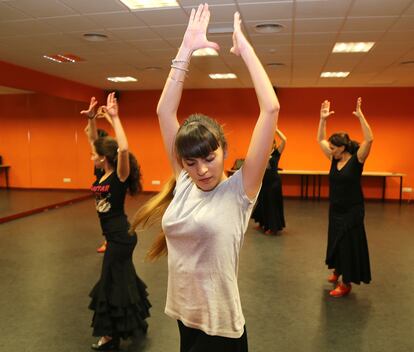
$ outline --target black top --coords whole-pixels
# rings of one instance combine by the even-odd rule
[[[100,221],[103,233],[109,241],[113,241],[123,243],[130,243],[133,237],[128,234],[129,224],[124,209],[124,205],[128,184],[127,182],[121,182],[118,177],[115,170],[110,176],[100,183],[100,178],[96,179],[91,188],[92,192],[94,192],[96,201],[96,208]]]
[[[362,205],[364,201],[361,183],[361,177],[363,169],[363,164],[358,161],[357,154],[353,154],[340,171],[337,167],[339,161],[333,158],[329,175],[329,182],[330,188],[329,193],[330,205],[338,210],[345,211],[356,205]]]
[[[278,165],[281,155],[278,150],[276,147],[272,153],[269,160],[269,164],[271,171],[275,172],[277,173],[278,169],[279,171]]]

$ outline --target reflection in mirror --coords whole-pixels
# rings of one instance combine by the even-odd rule
[[[83,146],[83,135],[80,136],[82,146],[78,147],[78,136],[82,131],[84,122],[78,115],[80,106],[78,102],[37,93],[8,87],[0,86],[0,100],[2,108],[0,112],[0,223],[8,221],[87,198],[91,196],[86,182],[79,179],[77,171],[80,161],[87,167],[93,168],[89,162],[88,149]],[[85,158],[78,158],[78,150],[84,151]]]

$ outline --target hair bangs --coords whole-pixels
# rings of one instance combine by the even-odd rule
[[[177,155],[182,159],[201,158],[205,158],[211,153],[218,149],[220,144],[216,136],[207,128],[201,124],[195,123],[190,123],[180,130],[176,137],[176,143],[175,143]]]

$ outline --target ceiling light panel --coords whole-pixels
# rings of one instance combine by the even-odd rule
[[[136,78],[128,76],[124,77],[108,77],[107,80],[114,82],[121,83],[130,82],[134,82],[139,81]]]
[[[375,42],[340,42],[336,43],[332,51],[334,53],[349,53],[368,52],[374,46]]]
[[[320,76],[320,77],[325,78],[343,78],[347,77],[350,73],[351,72],[341,72],[337,71],[339,72],[322,72]]]
[[[123,3],[130,9],[134,10],[145,9],[154,8],[169,7],[167,8],[175,7],[179,7],[177,1],[173,0],[119,0]]]
[[[214,74],[209,74],[209,77],[212,79],[235,79],[238,77],[233,73],[216,73]]]

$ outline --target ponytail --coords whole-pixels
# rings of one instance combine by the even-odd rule
[[[351,140],[350,140],[347,145],[345,149],[347,151],[351,154],[355,154],[358,151],[359,147],[359,143],[355,141]]]
[[[133,154],[129,152],[129,161],[130,171],[128,179],[128,190],[130,195],[134,195],[141,191],[142,191],[141,177],[141,173],[139,164],[138,164],[137,160]]]
[[[150,199],[140,207],[134,216],[132,224],[130,228],[130,234],[134,233],[138,227],[144,229],[153,225],[156,221],[160,220],[165,211],[173,198],[173,194],[176,182],[174,175],[165,184],[160,192]],[[161,231],[151,246],[147,254],[147,259],[153,261],[168,253],[165,234]]]

